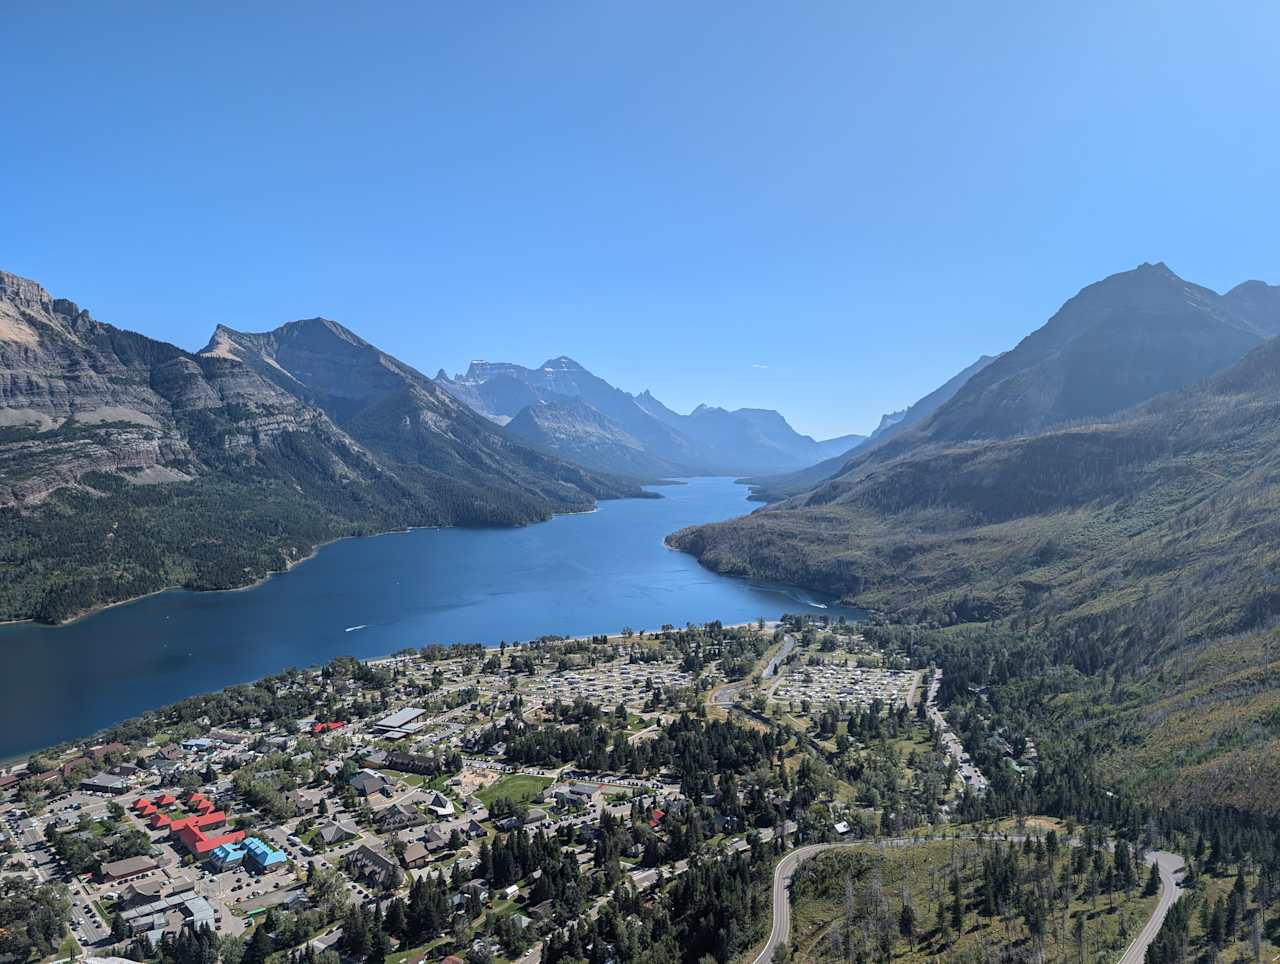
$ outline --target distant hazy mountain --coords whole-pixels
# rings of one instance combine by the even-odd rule
[[[970,365],[906,409],[882,416],[881,422],[866,440],[868,445],[887,439],[921,422],[948,401],[979,372],[995,360],[994,356],[983,355]]]
[[[1262,333],[1268,337],[1280,335],[1280,285],[1269,285],[1259,280],[1251,280],[1239,284],[1224,295],[1222,300],[1235,312],[1246,319]]]
[[[509,363],[473,362],[466,373],[450,378],[442,370],[435,379],[442,388],[494,422],[515,427],[514,432],[531,443],[594,469],[642,476],[669,475],[745,474],[799,468],[855,446],[862,437],[846,436],[820,442],[796,432],[777,411],[757,409],[728,410],[702,405],[686,416],[672,411],[647,391],[635,396],[613,386],[563,355],[533,369]]]
[[[994,359],[984,355],[939,387],[905,409],[884,415],[875,431],[868,437],[845,436],[854,441],[840,449],[835,455],[811,466],[795,471],[776,475],[752,477],[745,480],[752,485],[751,498],[756,501],[773,502],[807,492],[840,472],[852,458],[876,444],[888,439],[920,422],[952,397],[965,383]]]
[[[333,322],[315,318],[256,335],[219,327],[205,350],[194,353],[96,321],[70,301],[54,299],[35,282],[0,272],[0,542],[8,551],[0,584],[0,618],[30,616],[54,619],[174,584],[210,589],[237,586],[284,567],[329,538],[414,525],[520,524],[591,506],[595,498],[637,493],[634,485],[600,477],[518,443],[420,374]]]
[[[538,401],[524,407],[506,425],[507,432],[531,445],[588,469],[623,474],[642,479],[657,480],[682,475],[685,470],[648,453],[644,445],[612,419],[579,398],[567,398],[562,401]]]

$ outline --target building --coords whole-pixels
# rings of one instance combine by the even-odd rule
[[[396,878],[400,871],[395,861],[384,852],[363,844],[346,857],[347,866],[354,874],[368,879],[380,884],[385,884]]]
[[[225,828],[226,814],[220,811],[173,820],[169,824],[171,835],[196,857],[205,857],[224,844],[239,844],[246,836],[243,831],[233,831],[216,834],[211,832]]]
[[[99,764],[108,756],[125,754],[129,750],[126,745],[118,741],[113,741],[106,744],[99,745],[88,748],[86,752]]]
[[[315,789],[299,789],[288,792],[285,797],[286,801],[295,808],[298,813],[304,815],[316,812],[319,808],[324,798],[324,791]]]
[[[258,872],[266,872],[284,865],[288,858],[283,851],[275,848],[257,837],[251,837],[244,840],[243,847],[246,853],[246,859]]]
[[[394,751],[387,754],[384,762],[388,768],[399,771],[424,775],[433,775],[436,771],[436,762],[435,757],[425,754]]]
[[[206,898],[189,892],[183,893],[172,893],[124,911],[120,915],[126,930],[132,936],[145,936],[154,947],[166,933],[176,933],[185,928],[196,930],[203,926],[216,927],[217,919],[214,911]]]
[[[402,859],[407,869],[417,869],[425,866],[431,859],[430,853],[424,844],[420,842],[413,842],[406,847]]]
[[[386,739],[398,739],[408,736],[422,728],[426,723],[418,719],[426,714],[426,709],[411,706],[403,708],[380,721],[374,724],[373,729]]]
[[[423,825],[427,822],[425,815],[415,807],[402,803],[397,803],[378,811],[374,817],[379,832],[386,833]]]
[[[156,869],[158,865],[154,859],[148,856],[136,856],[114,861],[104,862],[101,866],[99,876],[102,881],[111,883],[125,881],[141,876]]]
[[[127,792],[130,785],[128,780],[123,777],[102,772],[79,782],[80,789],[90,792],[105,793],[113,795],[117,795]]]
[[[210,854],[210,860],[214,867],[220,871],[239,866],[243,863],[246,852],[243,845],[236,843],[225,843],[214,848]]]
[[[327,846],[353,839],[360,835],[359,827],[348,821],[337,820],[328,822],[320,826],[317,831],[317,835]]]
[[[360,795],[368,797],[380,792],[385,793],[392,783],[386,776],[374,770],[362,769],[352,776],[348,782]]]
[[[453,802],[436,790],[428,798],[426,805],[429,810],[439,817],[444,817],[453,816],[455,812]]]

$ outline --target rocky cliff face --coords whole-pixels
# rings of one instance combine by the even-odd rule
[[[0,272],[0,577],[0,618],[31,616],[55,620],[109,602],[172,585],[219,589],[242,585],[295,560],[321,540],[409,526],[448,525],[518,525],[590,507],[595,499],[641,494],[635,484],[599,476],[518,443],[422,375],[333,322],[315,318],[265,333],[240,333],[219,326],[207,348],[197,354],[97,321],[70,301],[53,298],[35,282]]]
[[[193,355],[172,346],[97,321],[70,301],[53,298],[35,282],[0,272],[0,428],[0,506],[36,503],[58,488],[73,484],[90,472],[122,473],[136,481],[153,482],[189,479],[229,457],[253,458],[284,432],[307,431],[344,443],[322,414],[233,359]]]

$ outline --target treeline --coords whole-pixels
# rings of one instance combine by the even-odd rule
[[[728,857],[693,860],[685,873],[676,878],[660,903],[642,901],[631,888],[619,888],[595,919],[587,918],[549,935],[543,946],[543,960],[548,964],[631,962],[645,964],[714,961],[727,964],[764,937],[770,922],[772,862],[764,852],[758,860],[745,853]]]
[[[659,730],[655,739],[636,742],[628,741],[626,730],[611,730],[591,719],[574,727],[553,725],[519,730],[510,728],[496,737],[506,740],[506,758],[511,762],[528,765],[557,766],[573,761],[582,769],[638,774],[656,774],[667,768],[679,777],[686,795],[692,796],[714,786],[714,775],[733,772],[740,774],[770,763],[780,746],[779,738],[771,731],[763,733],[732,721],[703,721],[683,714],[670,725]]]

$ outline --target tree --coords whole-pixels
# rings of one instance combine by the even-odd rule
[[[914,909],[910,903],[904,903],[899,914],[898,927],[900,936],[907,940],[910,945],[914,946],[915,931],[916,927],[915,913]]]
[[[951,909],[951,927],[959,934],[964,932],[965,912],[963,896],[963,886],[958,875],[953,875],[951,883],[951,889],[953,897]]]
[[[1144,888],[1143,895],[1147,897],[1154,896],[1160,892],[1161,882],[1157,866],[1154,862],[1150,868],[1150,870],[1146,884]]]
[[[248,943],[243,959],[243,964],[264,964],[274,948],[273,942],[265,926],[259,925],[254,931]]]

